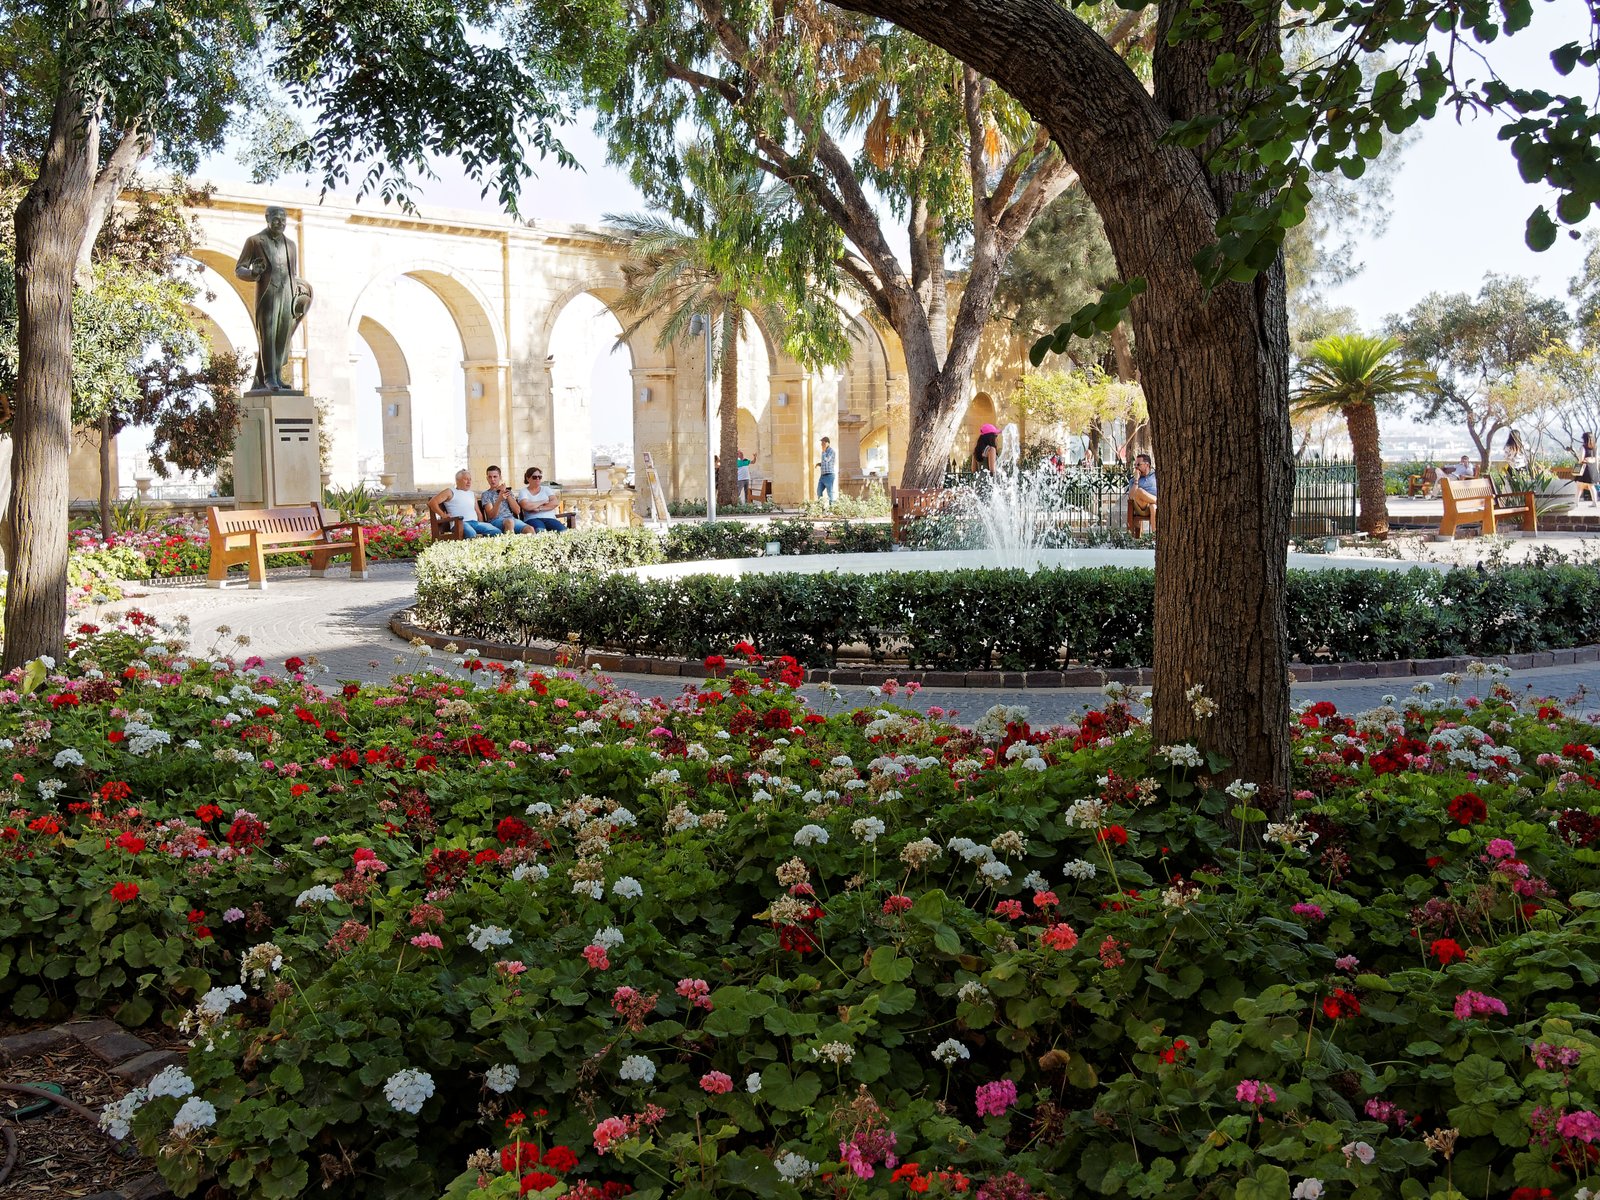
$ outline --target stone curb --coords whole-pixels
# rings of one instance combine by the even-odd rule
[[[1111,681],[1131,686],[1150,686],[1155,679],[1151,668],[1084,668],[1038,671],[967,671],[896,669],[868,665],[860,667],[807,669],[807,683],[881,686],[891,679],[902,684],[914,682],[928,689],[964,689],[1002,691],[1098,688]],[[440,634],[413,623],[411,609],[402,609],[390,618],[390,632],[407,641],[419,640],[437,650],[453,644],[462,654],[504,661],[520,661],[539,665],[575,668],[587,667],[606,672],[705,679],[712,674],[701,662],[629,656],[613,651],[586,651],[576,646],[518,645]],[[1600,644],[1558,650],[1501,655],[1365,662],[1290,664],[1291,679],[1300,683],[1423,677],[1465,670],[1473,661],[1520,670],[1600,662]]]
[[[184,1061],[184,1051],[159,1049],[129,1033],[115,1021],[104,1019],[72,1021],[50,1028],[0,1038],[0,1065],[8,1065],[20,1058],[58,1048],[74,1040],[82,1044],[131,1087],[143,1085],[164,1067]],[[83,1200],[171,1200],[172,1194],[160,1175],[152,1172],[127,1181],[117,1190],[105,1191],[88,1196]]]

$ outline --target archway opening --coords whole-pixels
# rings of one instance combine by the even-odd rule
[[[570,483],[592,482],[595,462],[603,459],[632,469],[635,452],[633,353],[627,342],[618,343],[624,327],[601,298],[590,292],[578,293],[562,307],[552,326],[548,344],[555,461],[548,466],[558,480]],[[518,464],[519,471],[529,464]]]
[[[400,492],[437,490],[453,480],[455,472],[468,462],[468,387],[465,345],[449,307],[428,284],[406,273],[375,281],[363,293],[352,319],[353,412],[327,412],[336,478],[350,474],[369,486],[380,486],[384,477],[393,475],[392,489]],[[469,464],[477,472],[488,464]]]

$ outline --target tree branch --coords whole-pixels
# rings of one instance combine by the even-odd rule
[[[117,144],[94,182],[88,213],[87,233],[79,249],[75,270],[81,278],[89,270],[96,240],[119,196],[131,181],[139,163],[153,146],[153,142],[136,119],[124,128]]]
[[[983,98],[984,82],[981,76],[968,65],[963,70],[963,108],[968,130],[968,164],[971,181],[974,223],[975,228],[989,225],[990,209],[987,178],[986,137],[981,107]],[[1016,163],[1016,155],[1011,162]]]

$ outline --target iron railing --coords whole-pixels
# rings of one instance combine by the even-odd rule
[[[1094,467],[1071,466],[1036,478],[1034,487],[1041,525],[1073,534],[1103,533],[1126,527],[1126,495],[1132,475],[1131,468],[1117,463]],[[1296,465],[1291,524],[1291,537],[1322,537],[1354,534],[1357,526],[1356,475],[1353,460],[1321,460]],[[949,470],[944,481],[945,488],[986,487],[987,477],[971,471]]]

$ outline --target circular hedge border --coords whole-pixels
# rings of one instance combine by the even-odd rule
[[[789,654],[814,667],[812,679],[852,683],[917,678],[929,686],[1026,687],[1092,686],[1111,678],[1140,683],[1152,653],[1153,570],[1111,567],[1064,570],[787,574],[647,580],[615,569],[663,560],[662,540],[648,531],[595,531],[565,537],[497,539],[433,546],[419,558],[417,607],[393,624],[406,637],[430,634],[482,654],[540,661],[592,661],[603,669],[663,675],[704,674],[703,659],[747,640],[768,655]],[[1326,570],[1289,572],[1288,623],[1297,679],[1316,680],[1439,674],[1487,658],[1517,669],[1591,661],[1600,637],[1600,568],[1558,563],[1493,570],[1409,571]],[[841,661],[841,648],[857,649],[861,661]]]

